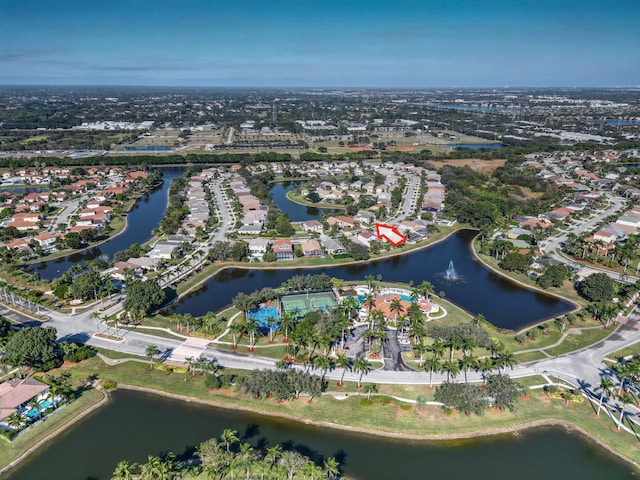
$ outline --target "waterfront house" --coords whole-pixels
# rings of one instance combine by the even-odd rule
[[[278,239],[273,242],[273,251],[276,257],[276,260],[286,260],[293,259],[293,247],[292,243],[290,239]]]
[[[17,378],[0,384],[0,428],[8,431],[8,427],[5,422],[7,418],[14,413],[22,413],[28,403],[34,399],[40,400],[44,400],[47,396],[50,387],[42,382],[31,378],[21,379]]]

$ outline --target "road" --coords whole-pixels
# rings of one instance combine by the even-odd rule
[[[608,198],[611,203],[607,208],[588,218],[579,221],[578,224],[565,231],[561,231],[556,235],[545,240],[542,245],[549,256],[559,262],[574,266],[578,264],[561,253],[561,247],[567,239],[570,233],[580,233],[594,230],[596,226],[608,217],[620,213],[625,207],[627,201],[623,198],[609,194]],[[612,278],[618,281],[622,281],[620,274],[596,267],[589,266],[582,269],[581,274],[584,277],[595,271],[607,273]],[[635,281],[633,277],[628,277],[628,280]]]
[[[385,223],[390,225],[397,225],[408,217],[414,214],[417,204],[420,191],[420,185],[421,181],[420,177],[414,175],[409,177],[409,181],[406,193],[402,202],[398,209],[397,214]]]

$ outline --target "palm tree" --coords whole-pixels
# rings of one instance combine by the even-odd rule
[[[372,366],[370,362],[364,357],[358,357],[353,363],[353,370],[359,373],[359,376],[357,384],[357,388],[361,388],[361,382],[363,375],[368,374],[371,370]]]
[[[334,457],[330,457],[325,460],[323,465],[324,471],[324,475],[330,480],[337,478],[340,474],[339,468],[339,464]]]
[[[334,365],[332,360],[326,356],[320,356],[314,360],[314,367],[322,371],[321,379],[324,380],[326,374],[328,370],[332,369]]]
[[[27,404],[31,409],[36,410],[38,418],[42,417],[41,416],[42,411],[41,406],[37,399],[38,398],[33,397]]]
[[[602,374],[601,378],[600,385],[595,389],[600,392],[598,408],[595,416],[600,416],[600,412],[604,397],[608,397],[609,394],[611,394],[614,388],[614,384],[610,377],[607,376]]]
[[[275,330],[275,326],[277,325],[277,321],[274,316],[269,316],[266,320],[267,324],[269,328],[269,343],[273,343],[273,333]]]
[[[423,369],[424,363],[424,353],[428,351],[428,347],[426,347],[421,341],[420,343],[414,344],[413,347],[414,352],[414,356],[419,356],[419,363],[418,367]]]
[[[436,339],[433,342],[428,348],[428,351],[431,352],[436,359],[440,358],[444,353],[446,347],[442,341]]]
[[[472,336],[471,337],[467,337],[463,339],[462,345],[463,353],[465,356],[469,356],[472,354],[473,350],[477,345],[476,337]]]
[[[159,351],[156,345],[150,344],[146,347],[145,351],[145,355],[149,360],[149,368],[153,370],[153,357],[159,353]]]
[[[635,403],[632,396],[626,393],[624,393],[620,396],[619,400],[621,404],[620,412],[620,416],[617,422],[617,431],[620,431],[622,428],[623,418],[625,413],[625,409],[626,405]]]
[[[345,374],[347,370],[351,371],[353,363],[347,356],[343,354],[339,354],[336,359],[335,363],[338,367],[342,368],[342,371],[340,379],[338,383],[339,387],[343,385],[343,379]]]
[[[503,368],[510,367],[513,371],[513,367],[517,362],[514,355],[510,351],[506,351],[498,354],[496,361],[496,366],[498,366],[498,369]]]
[[[15,430],[19,430],[23,424],[24,422],[23,417],[19,414],[16,412],[12,412],[6,419],[6,425]]]
[[[370,397],[372,393],[378,393],[377,385],[372,383],[364,386],[364,391],[367,395],[367,400],[370,400]]]
[[[448,343],[450,350],[450,361],[454,360],[453,359],[453,355],[455,350],[461,349],[463,342],[462,338],[458,335],[454,333],[455,334],[452,334],[448,342]]]
[[[112,475],[111,480],[131,480],[135,478],[134,471],[137,465],[135,464],[130,464],[126,461],[120,461],[117,465]]]
[[[254,349],[256,342],[256,337],[258,333],[259,327],[259,321],[254,317],[248,317],[245,323],[245,327],[249,333],[249,348],[251,351]]]
[[[291,312],[284,312],[280,318],[281,330],[284,329],[285,337],[285,341],[288,342],[289,338],[288,334],[290,329],[294,326],[294,318]]]
[[[466,355],[461,359],[459,360],[460,370],[464,371],[465,379],[465,383],[469,382],[468,381],[467,377],[468,373],[471,368],[475,368],[478,364],[475,359],[471,356],[470,355]]]
[[[458,362],[450,361],[444,361],[441,367],[443,372],[447,373],[448,379],[450,381],[454,380],[460,370],[460,366]]]
[[[398,314],[404,312],[404,309],[402,304],[400,298],[394,298],[390,303],[389,307],[392,312],[394,312],[394,322],[397,321]]]
[[[153,480],[159,478],[159,473],[160,475],[162,461],[160,457],[149,455],[147,462],[140,466],[140,474],[139,476],[140,480]]]
[[[424,368],[425,372],[429,372],[430,377],[429,382],[429,389],[433,389],[432,382],[433,372],[438,373],[441,371],[440,367],[440,363],[437,357],[433,356],[426,361]]]
[[[233,348],[236,349],[238,344],[238,336],[243,333],[244,327],[244,326],[236,322],[233,322],[229,327],[229,331],[231,332],[233,341]]]
[[[236,430],[229,429],[225,429],[220,436],[220,443],[224,444],[227,452],[229,452],[231,445],[239,441]]]
[[[417,287],[418,290],[426,300],[429,300],[429,294],[433,294],[434,290],[433,286],[429,281],[423,280]]]
[[[266,451],[265,459],[266,461],[272,463],[270,464],[275,464],[278,459],[282,456],[283,450],[281,445],[275,445],[275,446],[267,448]]]

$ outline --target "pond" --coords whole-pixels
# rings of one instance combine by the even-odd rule
[[[337,215],[342,214],[343,210],[337,210],[319,208],[303,205],[293,202],[287,198],[287,193],[297,186],[305,185],[305,182],[281,182],[274,184],[269,193],[274,203],[279,207],[281,211],[289,216],[290,221],[295,222],[321,219],[324,211],[332,215]]]
[[[237,430],[242,441],[264,448],[283,443],[286,449],[294,449],[320,462],[333,455],[341,462],[343,473],[353,480],[385,480],[395,478],[446,478],[450,480],[477,478],[497,480],[564,480],[572,478],[583,480],[623,480],[635,478],[630,466],[620,461],[592,442],[559,428],[546,428],[527,431],[518,434],[459,441],[435,442],[401,440],[321,428],[292,421],[200,405],[138,392],[115,391],[111,401],[42,447],[23,464],[3,477],[9,480],[108,479],[120,460],[144,463],[149,455],[160,455],[172,450],[181,459],[187,459],[201,441],[218,436],[227,428]]]
[[[573,308],[570,303],[535,291],[525,289],[484,267],[474,256],[471,249],[471,243],[476,233],[465,229],[430,247],[398,256],[366,263],[335,267],[266,269],[249,269],[231,268],[220,272],[205,282],[199,290],[170,307],[170,311],[178,313],[190,313],[195,316],[202,316],[208,311],[218,311],[229,305],[234,297],[240,292],[249,293],[264,287],[277,287],[296,274],[316,274],[325,273],[330,276],[349,281],[361,281],[368,275],[381,275],[383,281],[406,282],[413,281],[416,286],[425,279],[433,284],[435,293],[444,292],[447,298],[473,315],[482,313],[489,322],[498,327],[516,330],[569,311]],[[446,272],[452,260],[457,278],[448,278]]]

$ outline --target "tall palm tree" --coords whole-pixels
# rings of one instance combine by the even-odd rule
[[[315,359],[314,363],[314,367],[322,371],[321,379],[324,380],[326,374],[328,370],[332,369],[334,365],[332,360],[326,356],[322,355]]]
[[[625,409],[627,405],[635,403],[633,397],[625,392],[618,399],[621,405],[620,408],[620,416],[617,422],[617,431],[620,431],[622,428],[624,414],[626,413]]]
[[[6,425],[15,430],[19,430],[24,423],[24,420],[22,416],[16,412],[12,412],[6,419]]]
[[[458,350],[462,348],[463,342],[462,338],[458,335],[454,333],[455,334],[452,334],[448,342],[448,345],[450,349],[450,361],[454,360],[453,359],[453,355],[455,350]]]
[[[600,392],[598,408],[595,416],[599,416],[603,401],[604,397],[608,397],[612,393],[614,388],[614,384],[610,377],[606,376],[607,375],[602,375],[600,380],[600,385],[595,389]]]
[[[517,364],[515,357],[512,352],[506,351],[498,354],[498,358],[496,360],[496,364],[499,369],[509,367],[513,370],[513,366]]]
[[[458,374],[460,370],[460,366],[458,362],[452,361],[443,362],[441,367],[443,372],[447,373],[448,380],[452,382]]]
[[[340,379],[338,383],[339,387],[343,385],[343,379],[345,374],[347,370],[351,371],[353,363],[347,356],[343,354],[339,354],[336,359],[335,363],[338,367],[342,368],[342,371]]]
[[[402,304],[400,298],[394,298],[390,303],[389,307],[392,312],[394,312],[394,322],[397,321],[398,315],[399,313],[403,313],[404,309]]]
[[[433,389],[432,382],[433,372],[438,373],[441,371],[440,367],[441,367],[440,363],[437,357],[433,356],[426,361],[424,368],[425,372],[429,372],[430,377],[429,382],[429,389]]]
[[[353,371],[359,373],[359,376],[357,384],[357,388],[361,388],[361,383],[363,375],[368,374],[371,370],[372,366],[370,362],[364,357],[358,357],[353,363]]]
[[[229,330],[232,335],[233,345],[233,349],[237,348],[239,336],[241,335],[244,329],[244,326],[234,321],[229,327]]]
[[[460,370],[464,371],[465,383],[469,382],[468,381],[467,376],[471,368],[475,368],[478,364],[474,357],[470,355],[466,355],[461,359],[459,360]]]
[[[251,351],[255,347],[256,341],[256,337],[258,333],[259,329],[259,321],[254,317],[248,317],[245,322],[245,326],[249,333],[249,346]]]

